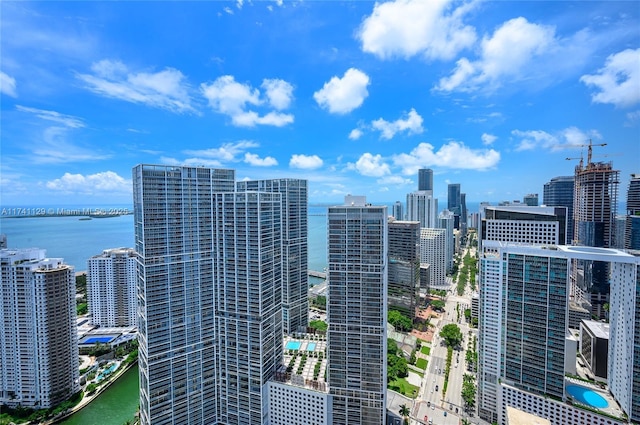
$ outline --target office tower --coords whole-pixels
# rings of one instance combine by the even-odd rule
[[[129,248],[115,248],[104,250],[102,254],[91,257],[88,261],[87,286],[87,301],[92,324],[102,327],[120,327],[137,326],[137,265],[135,249]]]
[[[549,182],[545,183],[543,193],[543,204],[546,206],[562,206],[567,208],[568,225],[567,228],[567,244],[573,244],[574,238],[574,216],[573,212],[574,190],[574,176],[561,176],[552,178]]]
[[[430,169],[419,169],[418,180],[418,191],[433,191],[433,171]]]
[[[0,335],[0,405],[38,409],[46,409],[57,405],[67,399],[80,390],[78,382],[79,377],[76,314],[74,269],[59,258],[45,258],[45,249],[24,249],[20,250],[2,249],[0,253]]]
[[[389,308],[400,311],[412,319],[415,317],[415,309],[419,295],[420,283],[420,223],[416,221],[400,221],[391,219],[388,224],[388,249],[389,261],[388,284],[388,294]]]
[[[344,206],[329,207],[328,212],[328,285],[327,313],[328,325],[328,363],[327,378],[333,405],[333,422],[345,425],[356,424],[377,425],[385,423],[386,412],[387,316],[387,206],[368,206],[365,197],[346,196]]]
[[[434,228],[421,228],[420,241],[420,259],[421,263],[426,263],[430,265],[430,287],[446,285],[446,229]]]
[[[453,213],[446,209],[439,214],[437,222],[437,228],[441,228],[446,230],[445,235],[445,244],[446,266],[446,271],[448,272],[452,271],[453,267],[454,249],[454,217]]]
[[[460,192],[460,184],[448,184],[448,198],[447,209],[453,213],[455,218],[454,227],[455,228],[460,230],[461,201]]]
[[[275,193],[280,193],[282,197],[283,209],[283,264],[282,301],[283,328],[286,334],[298,331],[305,332],[308,324],[308,254],[307,250],[308,242],[308,194],[307,181],[298,179],[272,179],[274,180],[242,181],[237,183],[237,191],[257,191]]]
[[[396,220],[403,220],[404,218],[403,204],[399,201],[397,201],[393,204],[392,215]]]
[[[572,260],[599,261],[611,263],[612,295],[611,314],[608,377],[610,392],[633,421],[640,390],[637,384],[640,368],[636,359],[640,351],[638,340],[640,328],[634,318],[638,311],[638,286],[640,258],[613,249],[565,246],[530,246],[485,240],[485,250],[481,256],[482,284],[481,288],[478,386],[480,416],[488,420],[505,423],[505,407],[510,406],[549,418],[552,424],[607,424],[623,422],[610,421],[612,417],[574,407],[564,401],[573,397],[567,389],[577,382],[565,377],[577,352],[566,337],[568,292],[571,264]]]
[[[538,206],[538,195],[537,193],[535,194],[529,194],[525,195],[523,199],[523,203],[528,206]]]
[[[614,246],[618,186],[619,182],[619,171],[613,169],[611,163],[595,163],[588,161],[586,166],[578,165],[575,169],[574,211],[574,235],[577,245],[582,245],[596,247],[610,247]],[[604,317],[603,305],[608,302],[609,292],[609,285],[607,265],[603,263],[579,262],[574,266],[572,292],[576,297],[585,297],[591,304],[593,313],[600,317]],[[577,278],[581,274],[585,275],[583,280]]]
[[[435,227],[438,207],[437,199],[433,197],[432,191],[417,191],[407,194],[406,202],[407,208],[407,221],[419,221],[422,228],[431,227]]]
[[[464,231],[464,235],[466,238],[467,220],[466,193],[460,193],[460,219],[461,227]]]
[[[216,300],[219,290],[225,291],[220,295],[227,295],[226,288],[218,288],[215,278],[225,270],[216,263],[216,239],[226,232],[236,233],[235,221],[230,221],[219,229],[214,211],[213,196],[215,192],[233,192],[235,184],[233,170],[153,165],[138,165],[133,170],[134,218],[136,250],[138,254],[139,354],[140,380],[140,421],[142,425],[179,423],[204,424],[217,423],[222,412],[221,392],[218,388],[228,360],[234,368],[239,359],[224,359],[216,354],[221,336],[216,319],[217,309],[227,305]],[[247,260],[233,256],[228,261],[238,260],[239,264],[234,276],[246,276],[247,270],[240,265]],[[241,379],[224,375],[225,383],[232,379]],[[223,329],[232,333],[237,329]],[[253,337],[259,342],[259,334]]]
[[[625,230],[624,248],[629,249],[640,250],[640,174],[632,174],[627,193],[627,214]]]

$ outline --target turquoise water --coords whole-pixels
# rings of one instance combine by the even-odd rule
[[[117,365],[115,363],[108,368],[104,370],[98,375],[97,379],[98,383],[100,381],[112,373],[117,367]]]
[[[129,420],[133,420],[139,404],[139,379],[138,366],[136,365],[129,370],[87,406],[59,424],[63,425],[120,425]]]
[[[590,389],[583,387],[575,385],[570,385],[566,387],[567,392],[574,398],[580,402],[587,405],[597,408],[605,408],[609,405],[607,401],[600,395],[596,392]]]
[[[307,345],[307,351],[314,351],[316,347],[316,343],[313,342],[309,342]]]
[[[301,342],[297,341],[290,341],[286,343],[285,349],[290,350],[299,350],[301,345]]]

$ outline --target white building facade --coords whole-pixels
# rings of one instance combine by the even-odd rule
[[[102,327],[122,327],[137,326],[137,265],[135,249],[130,248],[116,248],[104,250],[100,255],[94,256],[87,261],[87,295],[88,309],[91,316],[91,322],[95,325]]]
[[[446,229],[436,228],[421,228],[420,232],[420,262],[430,264],[430,287],[436,287],[446,285],[446,268],[447,264],[446,241]]]
[[[432,228],[436,227],[436,220],[438,209],[438,200],[433,196],[433,192],[430,190],[420,190],[407,194],[406,200],[406,221],[420,221],[420,228]]]
[[[46,409],[57,405],[79,391],[79,379],[74,269],[59,258],[46,258],[44,249],[27,249],[21,250],[1,249],[0,254],[0,318],[0,403],[13,407],[20,406],[35,409]]]

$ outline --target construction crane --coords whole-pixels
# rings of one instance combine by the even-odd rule
[[[594,144],[593,144],[591,139],[589,139],[589,143],[587,144],[577,144],[563,145],[566,147],[588,147],[587,165],[591,163],[592,155],[592,147],[595,146],[606,146],[607,144],[608,143]],[[581,154],[580,161],[581,161],[580,165],[582,168],[582,156]]]

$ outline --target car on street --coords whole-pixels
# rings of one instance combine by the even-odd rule
[[[435,387],[435,391],[437,392],[439,388],[439,387],[437,384]]]

